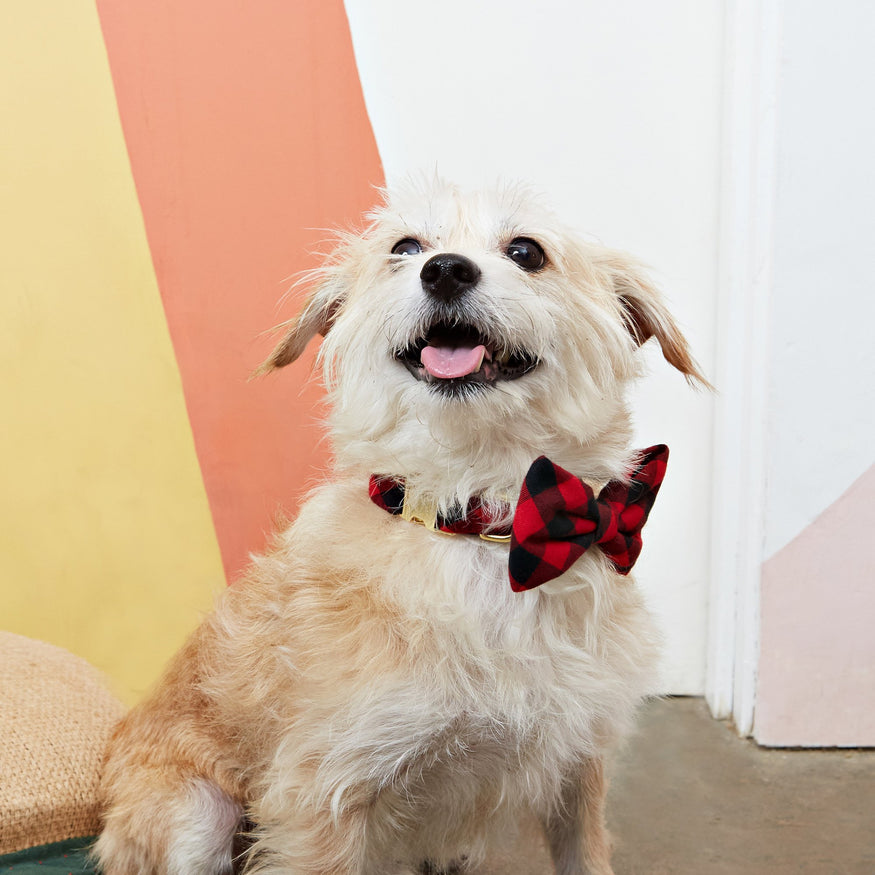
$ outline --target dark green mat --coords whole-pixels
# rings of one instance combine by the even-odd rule
[[[65,875],[91,875],[96,871],[87,859],[88,850],[94,842],[95,837],[84,837],[32,848],[10,854],[0,856],[0,875],[10,872],[20,875],[27,873],[61,873]]]

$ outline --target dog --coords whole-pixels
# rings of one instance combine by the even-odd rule
[[[555,546],[521,548],[517,507],[537,501],[531,473],[536,459],[591,500],[617,488],[627,492],[642,455],[632,447],[626,386],[642,372],[640,346],[655,337],[666,360],[694,384],[708,385],[660,294],[632,258],[577,238],[524,186],[508,185],[470,194],[438,179],[401,185],[370,214],[363,234],[341,233],[298,317],[290,324],[262,370],[270,372],[295,362],[315,335],[323,335],[319,356],[329,393],[333,475],[309,495],[295,521],[226,593],[173,661],[155,691],[124,718],[111,740],[101,785],[104,824],[94,852],[105,875],[213,875],[232,871],[241,823],[251,831],[243,871],[295,875],[394,875],[472,871],[527,817],[541,822],[558,875],[609,875],[611,847],[604,822],[605,757],[630,725],[637,705],[652,692],[659,637],[626,566],[599,540],[575,530],[569,562],[553,567]]]

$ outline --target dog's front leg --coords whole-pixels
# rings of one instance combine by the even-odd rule
[[[389,875],[389,870],[379,867],[371,857],[367,840],[367,810],[363,807],[351,806],[338,813],[322,809],[311,809],[291,803],[289,812],[271,811],[271,806],[263,804],[254,807],[254,819],[260,825],[254,832],[255,840],[249,852],[251,869],[259,875]]]
[[[588,759],[582,762],[580,771],[566,782],[560,802],[548,816],[542,820],[557,875],[613,875],[610,863],[611,848],[609,835],[605,826],[604,813],[606,786],[602,761],[598,759]]]

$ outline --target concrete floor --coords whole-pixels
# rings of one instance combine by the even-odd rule
[[[615,841],[613,864],[616,875],[875,875],[875,751],[809,751],[765,750],[738,738],[729,727],[711,718],[702,699],[678,698],[652,702],[642,710],[638,732],[626,744],[612,766],[607,818]],[[525,831],[507,854],[491,861],[484,875],[546,875],[553,872],[539,835]]]

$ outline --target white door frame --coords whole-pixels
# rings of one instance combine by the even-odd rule
[[[718,268],[716,398],[714,444],[714,487],[712,506],[711,571],[706,688],[706,698],[715,717],[732,719],[740,735],[749,736],[753,730],[759,645],[760,609],[760,576],[763,554],[767,425],[768,319],[772,280],[773,230],[776,172],[776,141],[780,48],[781,0],[727,0],[726,10]]]

